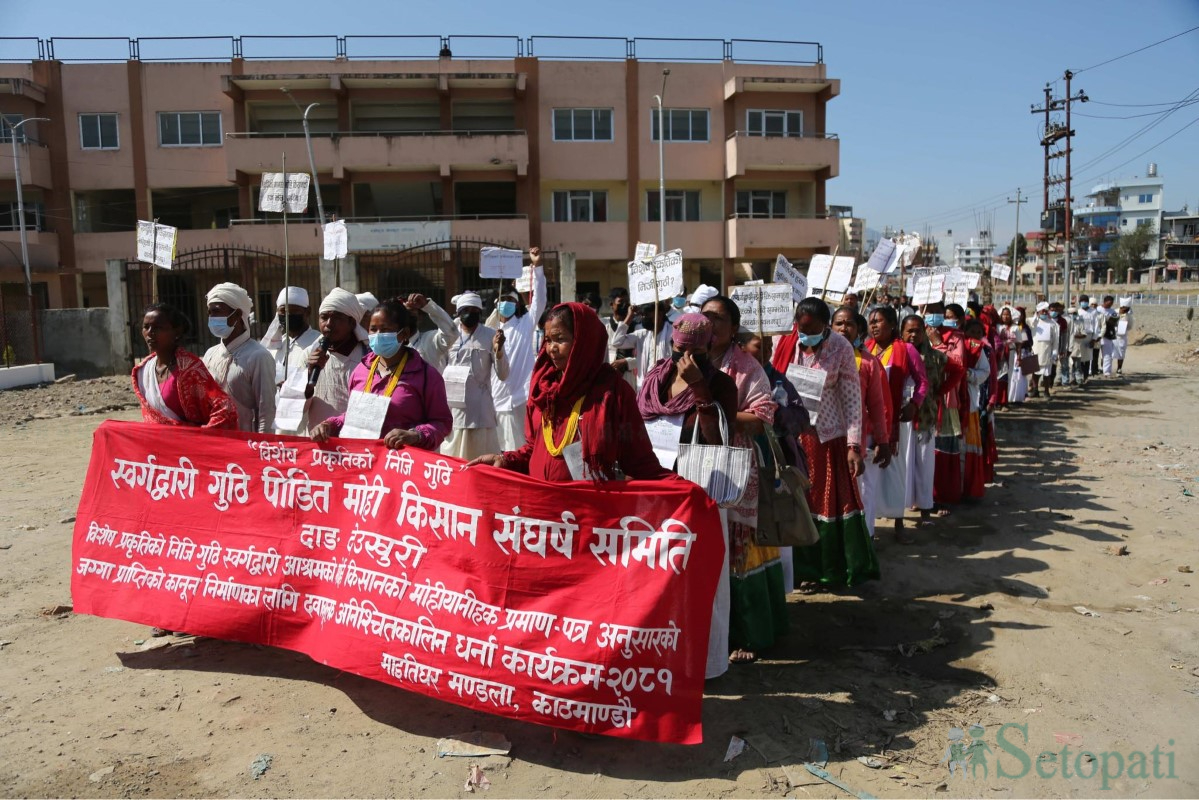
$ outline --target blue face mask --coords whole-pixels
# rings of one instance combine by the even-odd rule
[[[950,319],[942,318],[941,327],[951,329],[955,329],[959,326],[956,319]]]
[[[686,304],[686,297],[673,297],[672,300],[672,304],[674,308],[678,309],[682,309]]]
[[[925,315],[925,324],[929,327],[941,327],[945,321],[943,314],[930,313]]]
[[[369,334],[369,344],[372,351],[379,356],[383,358],[389,358],[395,355],[400,349],[401,345],[398,334],[394,332],[383,332]]]
[[[498,305],[498,311],[501,317],[510,318],[515,315],[517,308],[516,302],[509,300],[503,300]]]
[[[224,339],[231,335],[235,327],[229,324],[228,317],[212,317],[210,316],[208,320],[208,327],[211,333],[217,338]]]
[[[1080,302],[1080,308],[1085,310],[1089,308],[1089,302],[1083,301],[1085,302]]]
[[[1058,318],[1059,314],[1057,311],[1051,311],[1050,313],[1050,317],[1055,319]]]
[[[798,338],[802,345],[808,347],[814,347],[822,343],[826,337],[827,331],[819,334],[809,334],[799,333]]]

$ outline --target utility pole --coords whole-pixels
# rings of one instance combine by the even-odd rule
[[[1021,199],[1021,190],[1018,186],[1016,200],[1008,198],[1007,203],[1016,205],[1015,233],[1013,237],[1010,280],[1011,290],[1011,303],[1015,305],[1016,299],[1016,294],[1017,278],[1019,266],[1018,239],[1020,235],[1020,227],[1019,223],[1020,211],[1020,206],[1028,202],[1027,198]]]
[[[18,122],[8,125],[12,151],[17,199],[17,212],[19,228],[19,235],[22,263],[24,271],[27,297],[34,351],[35,362],[40,363],[40,348],[38,340],[36,317],[29,260],[28,247],[23,198],[23,183],[17,146],[18,130],[24,125],[31,122],[51,122],[48,118],[34,118],[24,118]]]
[[[1070,90],[1071,71],[1065,71],[1066,96],[1062,98],[1053,98],[1050,84],[1045,87],[1045,100],[1043,108],[1032,107],[1031,113],[1045,115],[1041,144],[1044,149],[1044,207],[1041,226],[1046,235],[1044,250],[1045,256],[1042,285],[1044,297],[1049,298],[1049,262],[1050,242],[1056,240],[1059,224],[1056,214],[1052,213],[1049,199],[1051,186],[1064,184],[1064,197],[1059,201],[1055,201],[1056,211],[1065,216],[1060,222],[1065,241],[1063,279],[1066,300],[1068,301],[1072,246],[1071,235],[1072,199],[1070,189],[1070,157],[1074,132],[1070,127],[1070,102],[1075,101],[1087,102],[1087,96],[1081,90],[1075,97]],[[1064,178],[1050,178],[1050,163],[1052,159],[1065,157],[1066,162]],[[1066,115],[1065,124],[1052,120],[1051,114],[1065,109]],[[1051,151],[1051,147],[1064,139],[1066,145],[1060,149]]]
[[[1066,70],[1064,75],[1066,91],[1065,104],[1065,115],[1067,131],[1065,161],[1065,183],[1066,217],[1064,226],[1065,242],[1063,305],[1069,308],[1071,292],[1073,239],[1072,234],[1072,203],[1071,182],[1072,178],[1071,167],[1072,140],[1074,133],[1071,127],[1071,102],[1077,100],[1084,103],[1088,101],[1087,95],[1080,90],[1077,97],[1072,96],[1071,89],[1072,71]]]
[[[661,94],[655,96],[658,108],[659,160],[659,198],[660,230],[659,253],[666,253],[666,210],[664,156],[664,147],[665,135],[663,103],[667,79],[670,73],[670,69],[664,69],[662,73],[663,77]]]

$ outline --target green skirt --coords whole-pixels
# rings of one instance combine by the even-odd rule
[[[789,622],[781,561],[778,548],[760,547],[753,543],[753,529],[738,523],[730,523],[730,537],[735,543],[734,552],[743,556],[735,561],[730,572],[730,613],[729,642],[731,648],[761,652],[773,646],[778,638],[788,631]]]

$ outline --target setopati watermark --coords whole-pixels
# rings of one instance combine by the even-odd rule
[[[947,765],[952,778],[1018,780],[1033,773],[1045,780],[1060,778],[1068,780],[1099,781],[1101,791],[1110,789],[1112,781],[1122,778],[1135,780],[1158,779],[1177,779],[1173,750],[1156,745],[1148,753],[1142,750],[1094,752],[1064,744],[1058,749],[1037,751],[1036,746],[1031,744],[1028,724],[1006,723],[998,728],[993,742],[988,741],[986,727],[976,724],[965,729],[954,727],[949,730],[947,747],[940,763]],[[1166,747],[1173,748],[1175,740],[1169,739]]]

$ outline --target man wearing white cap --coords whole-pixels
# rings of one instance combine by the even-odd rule
[[[509,375],[508,363],[504,353],[504,334],[480,323],[483,303],[477,292],[467,292],[453,298],[459,321],[459,339],[449,354],[443,376],[453,421],[451,434],[441,445],[441,453],[469,461],[482,455],[499,452],[496,413],[492,394],[491,375],[503,380]]]
[[[1046,398],[1050,397],[1051,383],[1051,374],[1057,362],[1057,352],[1060,330],[1056,321],[1050,317],[1049,303],[1042,301],[1036,305],[1036,316],[1032,326],[1033,353],[1037,356],[1040,367],[1038,371],[1030,376],[1031,389],[1030,396],[1039,398],[1042,387]]]
[[[539,247],[533,247],[529,250],[532,282],[530,304],[526,307],[520,293],[514,290],[500,296],[496,310],[487,321],[504,335],[504,357],[510,370],[506,379],[492,378],[492,393],[497,416],[497,433],[501,451],[515,451],[525,444],[525,418],[531,378],[537,353],[535,338],[538,320],[544,311],[546,303],[547,285]]]
[[[233,399],[238,411],[240,431],[274,433],[276,387],[275,380],[275,360],[263,345],[251,338],[248,326],[253,322],[252,302],[247,292],[234,283],[221,283],[211,289],[206,296],[209,316],[208,325],[210,332],[221,341],[206,352],[203,359],[206,367],[216,381]]]
[[[306,349],[293,354],[289,367],[291,374],[281,389],[277,407],[276,432],[308,436],[317,425],[329,418],[346,413],[348,404],[350,374],[369,352],[367,331],[359,324],[363,313],[361,304],[355,295],[341,288],[334,288],[324,299],[319,308],[320,337]]]
[[[319,332],[310,327],[308,318],[310,301],[307,291],[303,287],[289,286],[281,290],[276,301],[276,315],[272,320],[261,342],[276,360],[276,385],[281,384],[285,377],[284,363],[289,363],[291,357],[312,345],[319,336]]]
[[[363,314],[360,323],[364,329],[369,326],[369,318],[373,311],[379,304],[377,297],[372,292],[363,292],[355,295],[361,307]]]
[[[1121,297],[1118,302],[1118,313],[1115,319],[1115,337],[1111,340],[1112,346],[1110,356],[1105,350],[1103,366],[1104,374],[1112,375],[1113,359],[1115,363],[1115,374],[1121,376],[1128,343],[1128,336],[1133,326],[1132,303],[1132,297]]]
[[[699,312],[706,302],[720,293],[718,288],[702,284],[692,293],[685,311],[690,311]]]
[[[450,349],[459,339],[459,329],[451,316],[433,300],[421,294],[410,294],[404,304],[414,315],[417,320],[418,330],[408,342],[409,346],[416,350],[422,358],[440,372],[444,372],[448,359]]]

